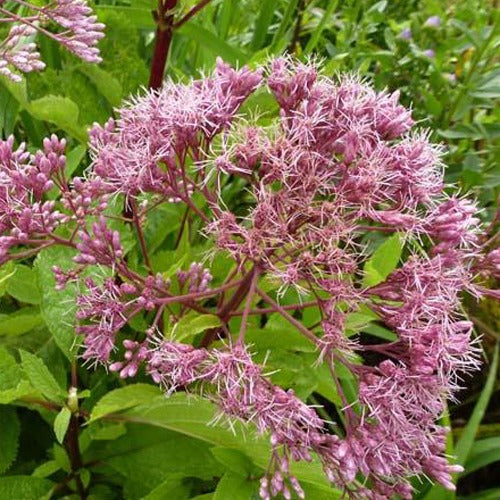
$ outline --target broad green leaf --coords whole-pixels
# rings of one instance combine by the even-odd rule
[[[6,314],[0,314],[0,336],[12,336],[21,335],[44,323],[38,307],[24,307],[8,315]]]
[[[94,84],[100,94],[104,96],[111,106],[116,107],[120,105],[122,98],[122,88],[120,83],[108,72],[94,64],[86,64],[79,67],[79,70],[88,77],[90,81]]]
[[[7,88],[3,86],[0,81],[0,133],[2,133],[2,137],[7,137],[13,133],[16,121],[18,116],[19,106],[18,102]]]
[[[64,447],[56,443],[54,443],[52,448],[54,459],[60,468],[68,473],[71,469],[71,466],[69,458],[67,453]]]
[[[248,56],[238,49],[230,45],[213,33],[193,22],[190,22],[183,25],[177,32],[190,38],[200,44],[201,46],[210,50],[215,54],[221,57],[226,61],[232,64],[238,63],[243,63],[247,60]]]
[[[36,468],[33,472],[32,476],[41,478],[45,478],[51,475],[61,469],[55,460],[49,460]]]
[[[16,410],[14,407],[4,406],[0,406],[0,474],[3,474],[10,466],[17,456],[19,435],[20,433],[20,425]]]
[[[14,476],[0,477],[0,498],[5,499],[26,500],[39,499],[48,493],[55,484],[46,479],[30,476],[20,476]]]
[[[33,391],[29,383],[25,380],[23,380],[24,375],[22,370],[14,358],[4,347],[0,346],[0,404],[7,404]]]
[[[16,386],[11,388],[7,389],[0,390],[0,404],[9,404],[33,392],[33,389],[27,380],[21,380]]]
[[[345,324],[346,329],[351,331],[353,334],[367,327],[370,322],[379,318],[373,313],[371,315],[369,310],[361,312],[353,312],[347,315],[346,319]]]
[[[91,436],[93,440],[100,440],[104,441],[117,439],[117,438],[126,433],[126,428],[123,424],[119,423],[117,424],[109,424],[102,426],[96,429],[92,427],[97,424],[90,425],[91,431]]]
[[[0,76],[0,81],[2,84],[11,94],[19,103],[24,108],[28,103],[28,95],[26,81],[25,77],[21,82],[14,82],[8,78],[4,76]]]
[[[497,462],[500,462],[500,436],[496,436],[474,442],[467,460],[465,464],[465,470],[461,476],[464,476],[490,464]]]
[[[70,268],[73,264],[73,257],[76,253],[71,249],[57,246],[41,250],[35,261],[35,266],[38,276],[38,285],[42,295],[41,308],[42,316],[56,343],[65,355],[72,361],[75,357],[75,351],[73,347],[76,338],[75,331],[76,289],[74,284],[68,284],[64,290],[58,292],[55,288],[55,279],[52,270],[53,265],[57,265],[64,269]]]
[[[72,175],[78,167],[80,163],[83,159],[87,150],[85,145],[78,145],[66,154],[66,160],[65,175],[70,179]]]
[[[194,477],[204,480],[209,480],[222,475],[224,469],[214,458],[210,452],[210,444],[179,433],[160,428],[131,423],[127,423],[127,433],[116,440],[108,442],[101,446],[95,458],[116,470],[120,474],[126,478],[125,487],[125,498],[141,498],[159,486],[173,474],[186,477]]]
[[[212,447],[211,452],[215,458],[230,471],[247,478],[253,471],[254,467],[250,459],[242,452],[236,449],[220,447]]]
[[[177,252],[174,250],[163,250],[165,251],[160,251],[153,255],[151,259],[151,264],[154,272],[162,272],[163,277],[166,279],[173,277],[183,266],[190,256],[185,254],[177,258]]]
[[[466,462],[473,445],[476,434],[480,424],[483,418],[494,388],[497,375],[499,352],[499,345],[496,344],[493,359],[491,364],[486,382],[478,400],[470,417],[464,431],[456,444],[455,451],[457,462],[463,466]]]
[[[95,406],[92,412],[90,422],[95,421],[109,414],[131,408],[146,403],[161,394],[161,392],[158,387],[151,385],[139,383],[113,390],[101,398]]]
[[[63,400],[61,396],[64,392],[42,360],[35,355],[21,349],[20,352],[22,363],[22,367],[30,382],[34,388],[38,390],[48,399],[52,401],[59,401]]]
[[[397,335],[393,332],[388,329],[377,324],[372,323],[362,328],[362,332],[368,333],[374,336],[391,342],[397,340]]]
[[[164,204],[158,207],[149,214],[143,229],[147,248],[150,255],[152,255],[160,246],[168,235],[173,232],[178,230],[182,216],[180,214],[179,207],[176,205]]]
[[[460,500],[498,500],[500,497],[500,488],[493,488],[476,492],[469,496],[464,497],[460,497]]]
[[[220,320],[217,316],[208,314],[201,315],[197,312],[192,314],[188,314],[181,318],[179,322],[174,325],[171,334],[175,339],[177,341],[183,341],[187,339],[191,339],[196,335],[210,328],[214,328],[220,326]]]
[[[228,471],[220,480],[215,491],[214,500],[248,500],[258,496],[259,486],[259,482],[255,480],[250,480],[243,476]]]
[[[22,369],[20,367],[17,363],[14,357],[2,346],[0,346],[0,391],[16,387],[23,377]]]
[[[60,411],[56,417],[54,421],[54,430],[56,437],[57,441],[62,444],[68,428],[70,422],[71,416],[71,412],[67,407],[63,407]]]
[[[77,104],[69,98],[55,95],[48,95],[32,101],[27,108],[30,114],[39,120],[50,122],[82,142],[86,142],[88,136],[82,126],[78,124],[79,109]]]
[[[152,399],[146,404],[140,405],[121,413],[122,421],[141,423],[164,428],[187,435],[218,446],[239,449],[260,468],[266,471],[270,455],[270,447],[267,437],[257,438],[251,426],[244,427],[237,422],[233,422],[231,428],[214,425],[207,425],[207,422],[213,422],[216,415],[216,407],[207,400],[191,395],[177,393],[168,398],[161,396]],[[301,462],[291,464],[291,471],[299,480],[313,484],[322,489],[329,498],[340,498],[340,492],[331,487],[324,476],[319,460],[315,459],[309,463]]]
[[[163,500],[167,499],[186,500],[190,497],[190,487],[183,480],[183,475],[179,474],[172,474],[169,478],[164,481],[143,498],[143,500]]]
[[[15,273],[14,261],[9,261],[0,267],[0,298],[6,292],[9,280]]]
[[[144,7],[138,8],[134,8],[126,6],[108,5],[99,5],[95,7],[97,12],[104,12],[109,11],[122,14],[133,23],[135,27],[140,28],[155,29],[155,22],[151,13],[153,9]]]
[[[35,270],[28,266],[20,264],[16,264],[14,268],[14,273],[7,282],[7,293],[17,300],[21,302],[38,305],[41,300],[41,295],[37,286],[37,274]]]
[[[364,271],[363,286],[368,287],[372,287],[385,280],[390,273],[396,268],[401,256],[403,247],[402,242],[402,237],[398,234],[394,234],[383,242],[374,252],[365,264]]]

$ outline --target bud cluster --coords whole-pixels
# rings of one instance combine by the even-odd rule
[[[85,0],[57,0],[42,6],[19,0],[14,0],[8,4],[3,3],[0,7],[3,22],[9,22],[13,24],[0,48],[0,74],[6,76],[17,83],[22,80],[20,73],[28,73],[34,71],[42,71],[45,67],[45,63],[41,61],[39,51],[34,40],[37,33],[51,38],[81,59],[87,62],[96,63],[101,62],[97,45],[98,41],[104,36],[104,24],[97,22],[97,18]],[[55,31],[49,30],[54,24],[59,29]]]

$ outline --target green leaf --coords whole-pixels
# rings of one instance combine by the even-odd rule
[[[62,389],[57,382],[47,367],[40,358],[24,350],[20,350],[23,370],[34,388],[38,390],[48,399],[52,401],[61,401],[62,399],[61,395],[64,393]]]
[[[496,436],[474,442],[467,460],[465,464],[465,469],[461,476],[464,476],[490,464],[496,462],[500,462],[500,436]]]
[[[111,106],[116,107],[120,105],[122,98],[122,89],[121,85],[116,78],[115,78],[108,72],[94,64],[87,64],[79,67],[79,70],[88,77],[91,82],[95,85],[99,93],[104,96]]]
[[[12,355],[2,346],[0,346],[0,391],[16,387],[21,380],[23,375],[21,369]]]
[[[44,320],[56,343],[69,360],[74,360],[76,352],[72,349],[76,339],[75,332],[76,288],[74,284],[68,284],[64,290],[58,292],[55,288],[55,279],[52,270],[53,265],[57,265],[64,269],[72,267],[75,253],[72,249],[56,246],[40,251],[35,261],[35,267],[38,277],[38,285],[42,295],[41,310]]]
[[[2,137],[7,137],[13,133],[15,124],[18,116],[19,106],[18,102],[7,88],[0,83],[0,133],[2,133]]]
[[[236,422],[232,423],[231,429],[217,425],[207,425],[207,422],[213,422],[216,415],[216,407],[208,401],[192,395],[177,393],[168,398],[162,395],[150,400],[145,404],[133,408],[121,413],[121,420],[152,425],[184,434],[221,447],[238,449],[263,470],[267,468],[270,455],[270,447],[267,437],[257,438],[252,426],[243,426]],[[340,492],[332,488],[324,476],[321,465],[315,458],[311,463],[303,462],[291,464],[291,471],[299,480],[313,484],[322,489],[329,498],[340,498]]]
[[[71,466],[69,458],[65,448],[55,442],[53,445],[53,453],[54,459],[60,468],[68,473],[71,469]]]
[[[455,447],[455,451],[457,463],[464,465],[467,460],[473,445],[476,433],[482,420],[494,389],[497,374],[499,351],[499,345],[496,344],[493,358],[485,385],[463,432]]]
[[[44,323],[39,310],[37,307],[24,307],[8,315],[6,314],[0,314],[0,335],[11,336],[21,335]]]
[[[152,255],[158,249],[165,239],[167,235],[178,229],[180,225],[181,217],[178,206],[174,205],[164,204],[153,210],[149,213],[143,229],[147,248],[150,255]]]
[[[232,472],[227,472],[219,482],[215,491],[214,500],[247,500],[251,499],[258,494],[259,488],[259,482],[254,480],[253,481],[249,480],[244,476],[239,475]]]
[[[18,301],[38,305],[41,300],[41,295],[37,286],[37,274],[35,270],[27,265],[17,264],[14,268],[14,273],[7,282],[7,293]]]
[[[363,286],[368,287],[372,287],[385,280],[390,273],[396,268],[401,256],[402,250],[403,248],[402,239],[399,234],[394,234],[383,242],[374,252],[365,264],[364,271]]]
[[[61,469],[55,460],[50,460],[38,466],[33,472],[32,476],[41,478],[45,478],[51,475]]]
[[[126,428],[123,424],[119,423],[118,424],[104,425],[97,429],[92,429],[91,436],[93,440],[100,440],[104,441],[116,439],[126,433]],[[93,428],[93,425],[89,427]]]
[[[211,452],[215,458],[230,471],[244,477],[248,477],[254,469],[254,467],[250,459],[242,452],[236,449],[220,447],[212,447]]]
[[[20,423],[15,408],[6,406],[0,406],[0,474],[3,474],[10,466],[17,456],[19,435],[20,433]]]
[[[30,102],[27,109],[32,116],[39,120],[49,122],[68,133],[82,142],[86,142],[87,138],[86,132],[78,123],[79,108],[76,103],[69,98],[55,95],[48,95]]]
[[[3,296],[7,289],[8,283],[10,279],[15,273],[14,262],[10,261],[0,267],[0,297]]]
[[[23,373],[20,367],[16,362],[13,356],[10,355],[4,347],[0,346],[0,404],[7,404],[29,393],[33,390],[27,380],[23,380]]]
[[[36,477],[18,475],[20,476],[14,476],[0,477],[0,498],[5,499],[28,500],[35,499],[39,499],[48,493],[53,486],[52,482],[48,480]]]
[[[309,54],[313,51],[317,44],[327,23],[332,17],[338,3],[338,0],[331,0],[327,5],[323,15],[315,30],[313,31],[304,51],[305,54]]]
[[[161,428],[132,423],[127,423],[127,433],[116,440],[101,444],[100,452],[95,458],[110,466],[125,478],[125,498],[142,498],[174,475],[178,477],[195,477],[205,481],[222,475],[223,468],[210,453],[210,444],[197,439]],[[162,498],[177,498],[166,496]]]
[[[277,2],[277,0],[269,0],[262,3],[259,15],[256,20],[255,26],[253,32],[253,36],[251,45],[253,52],[258,50],[264,45],[265,38],[268,33],[269,27],[273,18],[274,13]]]
[[[25,380],[21,380],[16,386],[9,389],[0,390],[0,404],[9,404],[33,392],[33,389],[29,383]]]
[[[85,145],[78,145],[66,154],[66,161],[65,174],[67,177],[71,177],[85,156],[87,150]]]
[[[283,15],[278,29],[274,35],[271,47],[271,49],[274,53],[277,52],[280,47],[285,45],[287,42],[285,35],[292,23],[295,10],[299,0],[289,0],[287,3],[286,9],[283,13]]]
[[[500,488],[493,488],[490,489],[479,491],[469,496],[464,497],[460,497],[460,500],[498,500],[500,497]]]
[[[161,394],[161,392],[158,387],[152,385],[139,383],[116,389],[108,393],[100,399],[94,408],[91,415],[90,422],[97,420],[109,414],[131,408],[146,403]]]
[[[133,23],[136,28],[146,29],[155,29],[155,22],[151,13],[153,9],[151,8],[134,8],[126,6],[106,5],[98,5],[95,10],[98,12],[111,12],[123,14],[129,20]]]
[[[180,319],[180,321],[174,325],[171,334],[179,342],[187,339],[191,339],[196,335],[210,328],[214,328],[220,326],[221,322],[217,316],[208,314],[201,315],[198,313],[189,313]]]
[[[372,323],[362,328],[362,332],[368,333],[374,336],[391,342],[397,340],[397,335],[390,330],[377,324]]]
[[[177,32],[190,38],[196,42],[201,46],[210,50],[215,54],[223,58],[227,62],[232,64],[243,63],[248,59],[247,55],[238,49],[230,45],[213,33],[193,22],[190,22],[183,25]]]
[[[28,98],[27,87],[25,78],[20,82],[14,82],[8,78],[4,76],[0,76],[0,80],[2,84],[12,95],[19,103],[23,107],[28,104]]]
[[[70,421],[71,417],[71,413],[69,409],[65,407],[63,407],[56,417],[54,421],[54,430],[56,437],[57,441],[61,444],[63,443]]]
[[[167,499],[186,500],[190,497],[190,489],[189,485],[184,483],[182,474],[172,474],[169,478],[164,481],[143,498],[142,500],[163,500]]]

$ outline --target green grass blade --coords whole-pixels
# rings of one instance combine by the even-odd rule
[[[475,441],[465,465],[465,470],[462,477],[490,464],[496,462],[500,462],[500,436],[497,436],[489,438],[483,440]]]
[[[227,0],[220,6],[219,10],[216,23],[220,38],[226,40],[228,36],[232,18],[233,16],[233,4],[232,0]]]
[[[198,24],[190,22],[183,25],[177,32],[188,37],[207,49],[211,50],[215,54],[220,56],[227,62],[232,64],[243,63],[248,59],[247,55],[238,49],[230,45],[213,33],[204,28]]]
[[[275,52],[278,46],[282,41],[285,36],[288,29],[291,23],[292,17],[296,9],[299,0],[290,0],[284,13],[280,24],[277,31],[274,35],[271,46],[271,51]],[[285,43],[286,46],[286,40]]]
[[[262,2],[262,6],[258,17],[256,21],[251,47],[253,51],[259,50],[263,45],[271,23],[274,13],[277,2],[277,0],[267,0],[266,2]]]
[[[466,462],[473,445],[476,434],[480,424],[483,418],[494,388],[498,366],[499,348],[498,343],[495,348],[493,359],[487,379],[483,389],[463,433],[457,443],[455,449],[456,458],[459,464],[464,465]]]
[[[308,42],[304,51],[305,54],[310,54],[315,48],[322,34],[326,24],[333,14],[338,4],[338,0],[332,0],[328,5],[324,12],[323,16],[315,30],[313,32]]]

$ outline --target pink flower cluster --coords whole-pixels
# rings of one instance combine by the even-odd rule
[[[43,150],[33,155],[26,151],[24,142],[14,149],[14,139],[11,135],[6,141],[0,141],[0,233],[0,264],[9,259],[8,253],[10,249],[19,245],[38,245],[43,246],[46,242],[43,237],[53,232],[58,225],[68,221],[68,216],[58,210],[54,201],[44,200],[44,195],[54,188],[56,180],[64,169],[66,160],[64,150],[66,143],[64,139],[60,140],[55,136],[44,140]]]
[[[0,6],[1,21],[14,23],[0,49],[0,73],[14,81],[18,82],[22,79],[19,72],[24,73],[43,70],[46,66],[40,59],[40,54],[34,41],[35,35],[39,33],[52,39],[59,43],[82,60],[92,63],[97,63],[101,61],[97,44],[104,35],[104,24],[97,22],[97,18],[85,0],[57,0],[45,6],[41,6],[22,1],[13,0],[13,9],[9,10],[4,4]],[[56,33],[48,29],[53,23],[59,28]]]
[[[443,194],[444,181],[440,147],[431,144],[426,132],[413,131],[412,114],[399,103],[397,93],[378,92],[351,76],[335,82],[320,75],[317,67],[278,58],[266,70],[232,69],[219,60],[214,75],[186,84],[167,82],[163,89],[132,100],[120,110],[120,118],[91,130],[92,164],[85,179],[64,177],[63,141],[46,140],[43,151],[31,156],[22,147],[15,151],[12,139],[0,143],[0,210],[2,259],[21,258],[49,245],[62,244],[77,250],[73,269],[54,268],[58,289],[77,279],[84,285],[77,301],[78,332],[83,338],[85,361],[104,364],[125,379],[143,371],[168,393],[193,388],[216,403],[222,416],[252,424],[271,439],[272,454],[268,473],[261,483],[261,497],[304,495],[300,484],[290,472],[290,461],[319,459],[329,480],[356,498],[412,497],[411,476],[427,476],[453,490],[452,474],[461,469],[445,459],[446,430],[438,424],[446,399],[454,397],[464,374],[480,364],[471,323],[460,312],[461,293],[496,295],[474,280],[500,275],[500,261],[494,239],[485,236],[473,201]],[[343,406],[342,436],[332,434],[317,413],[287,389],[273,385],[260,366],[253,362],[244,340],[250,315],[279,314],[317,347],[318,363],[326,363]],[[178,237],[183,236],[185,220],[195,217],[204,234],[235,262],[221,280],[199,261],[163,275],[153,273],[143,225],[161,203],[183,203],[187,212]],[[372,251],[365,241],[398,233],[404,246],[402,262],[386,277],[367,287],[363,271]],[[350,315],[361,310],[370,309],[378,323],[396,334],[393,342],[367,343],[345,335]],[[266,92],[266,85],[280,107],[275,122],[262,127],[238,117],[241,104],[255,91]],[[142,255],[138,266],[128,262],[119,231],[111,228],[110,199],[124,202],[123,221],[134,229]],[[209,328],[191,345],[176,339],[176,326],[189,314],[217,316],[220,326]],[[223,187],[229,179],[244,186],[245,206],[234,211]],[[348,399],[337,367],[349,370],[359,383],[358,401]],[[299,313],[306,307],[315,307],[321,319],[315,327],[306,328]],[[112,277],[80,279],[82,270],[93,265],[108,268]],[[278,298],[290,286],[308,298],[282,306]],[[61,191],[60,207],[42,199],[54,186]],[[131,319],[140,314],[148,327],[132,334]],[[279,284],[270,295],[261,287],[265,275]],[[71,229],[65,239],[53,230],[63,223]],[[29,249],[14,252],[11,247],[22,244]],[[162,334],[167,316],[170,334]],[[231,331],[238,316],[238,331]]]

